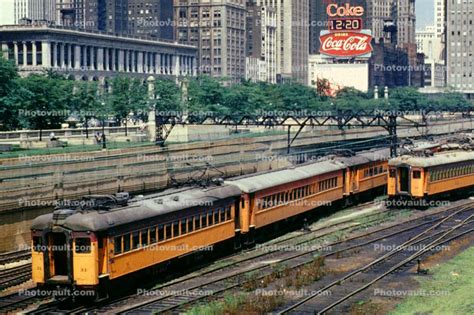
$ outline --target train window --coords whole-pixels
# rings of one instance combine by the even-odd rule
[[[75,241],[75,252],[78,253],[90,253],[91,251],[91,240],[88,238],[76,238]]]
[[[179,230],[179,222],[177,221],[175,222],[173,222],[173,237],[178,237],[180,235]]]
[[[33,237],[33,250],[38,252],[42,251],[42,238],[38,236],[34,236],[36,237]]]
[[[226,220],[231,220],[231,208],[229,205],[226,209]]]
[[[123,237],[123,251],[126,252],[130,250],[131,246],[130,238],[130,234],[125,234]]]
[[[211,226],[214,224],[213,218],[213,214],[211,210],[210,213],[209,211],[207,215],[208,219],[208,225]]]
[[[148,230],[143,230],[145,231],[141,231],[141,244],[143,247],[148,245],[149,244],[148,235]]]
[[[218,224],[219,222],[219,210],[221,209],[218,209],[214,211],[214,220],[215,224]]]
[[[202,214],[201,217],[201,227],[204,228],[207,226],[207,216],[206,214]]]
[[[389,177],[391,178],[395,178],[396,174],[396,170],[394,169],[390,169],[389,172]]]
[[[223,207],[221,208],[219,208],[220,216],[220,222],[225,222],[226,220],[225,212],[225,208]]]
[[[169,239],[172,238],[172,228],[171,223],[165,225],[165,239]]]
[[[241,208],[245,208],[245,199],[243,198],[241,198]]]
[[[181,228],[181,234],[186,234],[187,232],[186,227],[187,227],[186,223],[186,219],[181,219],[181,225],[180,230]]]
[[[76,253],[81,254],[87,254],[91,252],[91,239],[87,237],[79,237],[74,240],[75,244],[76,242],[76,247],[75,249]]]
[[[413,171],[413,177],[414,179],[418,179],[421,178],[421,171],[417,170]]]
[[[116,236],[114,239],[114,254],[120,254],[122,251],[122,236]]]
[[[132,249],[136,249],[140,247],[140,245],[139,232],[137,231],[132,233]]]
[[[149,232],[150,240],[150,244],[155,244],[157,240],[156,233],[156,227],[152,227],[154,228],[151,228]]]
[[[187,219],[187,223],[188,227],[187,228],[187,232],[189,233],[193,232],[194,229],[193,228],[194,226],[193,219],[192,217]]]
[[[199,216],[195,216],[194,219],[195,229],[197,230],[201,228],[200,221],[201,223],[200,218]]]
[[[164,229],[163,225],[159,225],[158,228],[158,241],[160,242],[164,240],[165,238],[164,233]]]

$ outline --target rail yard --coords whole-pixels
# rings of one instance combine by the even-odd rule
[[[232,306],[249,313],[303,314],[312,313],[352,313],[361,301],[370,301],[377,295],[394,288],[403,288],[403,283],[415,275],[429,275],[425,262],[433,257],[451,256],[468,247],[472,240],[474,201],[469,199],[474,181],[474,155],[470,142],[461,144],[435,144],[426,149],[408,149],[399,157],[391,158],[388,149],[378,149],[353,153],[343,152],[298,165],[225,179],[217,178],[200,187],[188,184],[146,196],[131,196],[127,193],[85,196],[73,207],[59,207],[51,213],[36,218],[31,225],[31,249],[0,254],[0,313],[122,313],[213,313],[212,306],[232,312]]]

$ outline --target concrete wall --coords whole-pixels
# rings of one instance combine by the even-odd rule
[[[206,161],[224,172],[226,177],[285,167],[289,163],[284,159],[275,159],[273,156],[286,153],[287,139],[284,135],[277,135],[183,144],[172,144],[165,148],[151,147],[57,155],[4,159],[0,159],[0,251],[7,251],[16,249],[29,241],[29,226],[33,218],[52,209],[55,199],[73,199],[86,194],[113,193],[119,191],[127,191],[137,193],[162,189],[170,184],[170,175],[178,179],[184,179],[206,166]],[[320,143],[336,141],[366,139],[371,137],[386,136],[387,132],[381,128],[355,129],[340,131],[321,130],[306,128],[292,147],[296,151]],[[449,122],[440,122],[430,126],[430,134],[458,133],[459,131],[474,128],[473,121],[454,120]],[[399,128],[400,137],[411,137],[423,135],[426,131],[413,128]],[[219,174],[212,170],[210,174]]]

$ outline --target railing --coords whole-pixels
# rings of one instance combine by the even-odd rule
[[[27,140],[31,140],[38,139],[40,134],[39,130],[22,130],[16,131],[0,132],[0,141],[8,142],[8,140],[18,141]],[[61,138],[82,137],[86,137],[86,128],[69,128],[67,129],[46,129],[42,130],[42,134],[43,138],[47,138],[53,132],[55,136]],[[125,130],[127,129],[127,133],[132,134],[136,134],[143,133],[141,126],[131,126],[126,128],[122,126],[123,127],[104,127],[105,134],[125,134]],[[88,130],[89,137],[93,137],[96,132],[102,132],[102,127],[89,127]]]

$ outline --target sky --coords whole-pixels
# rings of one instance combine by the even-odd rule
[[[425,28],[425,26],[434,24],[434,4],[436,0],[416,0],[416,19],[417,17],[416,26],[417,30],[420,30]]]
[[[437,0],[416,0],[417,27],[417,29],[424,29],[425,26],[433,24],[434,14],[434,2]],[[0,0],[0,25],[7,24],[13,24],[13,0]]]
[[[0,0],[0,25],[9,24],[13,24],[13,0]]]

